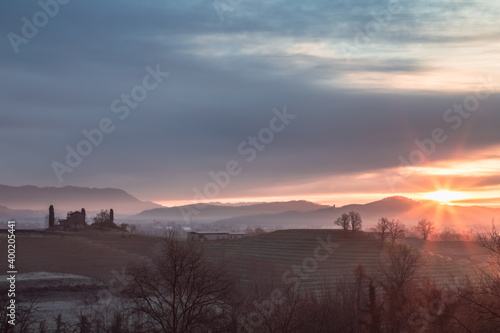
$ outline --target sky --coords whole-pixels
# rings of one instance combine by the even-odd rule
[[[7,0],[0,3],[0,185],[118,187],[143,200],[151,200],[168,206],[196,201],[244,202],[303,199],[328,204],[363,203],[394,195],[500,207],[500,62],[500,3],[486,0],[467,1],[379,0],[338,1],[212,0],[196,1],[74,1],[62,0],[21,1]]]

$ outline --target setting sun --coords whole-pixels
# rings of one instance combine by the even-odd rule
[[[448,202],[465,199],[467,198],[467,195],[463,193],[459,192],[444,190],[440,190],[442,191],[438,191],[427,194],[424,198],[441,202],[445,203]]]

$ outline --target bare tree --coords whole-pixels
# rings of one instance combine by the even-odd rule
[[[343,228],[344,231],[348,231],[350,227],[351,220],[350,219],[350,215],[346,213],[344,213],[339,217],[338,217],[334,223],[334,224],[339,226]]]
[[[438,239],[442,241],[457,241],[462,240],[463,237],[464,239],[465,241],[467,237],[467,235],[466,234],[462,234],[457,232],[454,230],[447,227],[446,227],[437,235]]]
[[[0,302],[3,308],[0,312],[0,332],[13,332],[26,333],[34,331],[36,324],[40,322],[43,318],[39,311],[37,299],[35,298],[29,298],[24,300],[16,299],[15,308],[15,317],[13,317],[11,312],[8,308],[11,304],[7,291],[2,289],[0,295]],[[13,319],[15,322],[15,326],[10,323]]]
[[[131,280],[126,290],[126,294],[132,301],[137,311],[146,315],[151,325],[150,331],[160,330],[166,332],[207,332],[218,326],[222,327],[225,314],[231,310],[227,303],[233,290],[233,282],[225,276],[224,272],[220,265],[209,261],[205,258],[203,249],[200,245],[193,242],[182,241],[169,234],[161,245],[160,253],[154,258],[152,266],[145,263],[128,266],[128,270]]]
[[[110,215],[108,210],[104,210],[100,209],[102,210],[98,213],[97,213],[95,217],[93,217],[93,224],[99,225],[103,226],[101,225],[109,224],[110,219]]]
[[[375,284],[375,278],[367,274],[364,267],[361,263],[354,271],[357,294],[357,307],[360,312],[360,323],[363,327],[367,328],[370,333],[380,333],[382,308],[377,299],[377,292]],[[368,293],[363,290],[366,288]]]
[[[100,227],[120,228],[114,222],[114,214],[113,209],[109,210],[105,210],[101,209],[101,211],[94,217],[93,218],[93,225],[102,226]]]
[[[307,322],[311,321],[310,313],[308,313],[309,307],[309,300],[306,293],[302,291],[295,291],[293,286],[288,286],[278,290],[281,297],[279,304],[273,304],[268,301],[270,293],[260,295],[257,300],[253,302],[254,306],[253,309],[259,318],[256,320],[262,322],[261,325],[253,325],[258,332],[267,332],[271,333],[278,332],[302,332]],[[250,331],[248,325],[243,331],[245,332]],[[252,318],[248,318],[247,321]]]
[[[388,264],[380,266],[380,270],[385,278],[386,284],[389,287],[399,290],[403,290],[408,284],[410,282],[414,280],[416,276],[417,270],[420,266],[420,255],[410,247],[401,244],[397,244],[390,248],[388,255]]]
[[[384,262],[380,263],[379,269],[382,274],[382,279],[381,283],[382,287],[385,292],[386,301],[388,305],[387,312],[391,314],[388,319],[389,325],[384,331],[387,332],[401,332],[405,321],[407,320],[409,315],[407,307],[411,301],[411,290],[417,279],[417,273],[420,266],[420,255],[411,248],[401,244],[397,244],[391,247]]]
[[[422,219],[417,222],[417,223],[415,230],[422,235],[423,239],[423,240],[427,240],[428,237],[430,233],[432,233],[435,229],[434,222],[430,221],[426,219]]]
[[[475,282],[467,278],[458,289],[458,294],[461,299],[465,301],[469,309],[476,319],[489,326],[494,327],[498,330],[500,326],[500,235],[493,224],[492,229],[483,234],[477,235],[481,246],[489,250],[490,256],[489,267],[482,269],[477,272],[477,278]]]
[[[482,234],[478,234],[478,238],[480,245],[490,251],[490,253],[495,261],[500,267],[500,235],[496,229],[495,225],[493,223],[492,229],[487,231],[487,232]]]
[[[362,221],[361,216],[359,212],[351,211],[349,212],[351,227],[351,231],[354,232],[362,229]]]
[[[388,227],[389,234],[391,238],[392,244],[394,244],[397,239],[400,238],[404,238],[406,235],[407,229],[406,231],[406,227],[402,222],[393,220],[389,222]]]
[[[372,230],[380,237],[382,243],[384,243],[385,239],[389,236],[389,223],[390,223],[389,219],[382,217]]]

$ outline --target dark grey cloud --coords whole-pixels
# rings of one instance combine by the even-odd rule
[[[498,7],[490,8],[484,23],[475,16],[487,7],[482,1],[440,4],[402,1],[404,9],[374,38],[371,46],[359,51],[352,64],[347,64],[339,50],[340,43],[351,43],[357,31],[374,19],[371,13],[387,7],[387,1],[244,1],[221,22],[210,1],[145,1],[71,2],[60,6],[58,14],[15,54],[6,36],[10,32],[20,33],[22,16],[30,17],[41,8],[34,2],[7,1],[0,4],[0,69],[3,75],[0,81],[0,138],[2,155],[0,183],[8,184],[115,186],[137,193],[148,199],[190,197],[192,186],[204,186],[209,171],[221,170],[230,159],[245,160],[236,150],[239,144],[269,124],[273,109],[285,106],[298,117],[251,163],[243,165],[245,171],[227,190],[227,195],[283,184],[293,180],[380,170],[399,165],[398,156],[408,154],[415,148],[414,139],[427,139],[434,128],[450,126],[443,122],[443,113],[455,103],[461,103],[469,93],[402,91],[378,91],[357,86],[350,76],[405,74],[419,77],[437,65],[426,57],[426,47],[437,43],[458,45],[459,50],[480,39],[492,40],[492,17]],[[500,143],[498,98],[494,96],[481,103],[480,110],[456,132],[447,128],[450,138],[431,158],[436,161],[456,157],[456,150],[471,151]],[[50,166],[53,161],[64,162],[66,145],[73,147],[84,138],[81,131],[96,128],[102,118],[111,118],[116,129],[60,184]],[[111,109],[111,102],[142,82],[146,67],[158,65],[171,75],[122,121]],[[404,50],[420,46],[419,53]],[[319,47],[317,53],[306,45]],[[307,48],[293,50],[294,45]],[[482,29],[472,29],[478,23]]]

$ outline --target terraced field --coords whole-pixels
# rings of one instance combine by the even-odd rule
[[[284,230],[258,236],[237,240],[229,240],[207,244],[207,251],[213,255],[224,258],[227,262],[228,268],[235,273],[242,283],[272,284],[277,285],[282,283],[283,274],[288,271],[286,278],[298,277],[301,285],[309,289],[316,289],[327,283],[346,278],[353,279],[353,271],[359,264],[363,264],[368,274],[378,274],[379,263],[386,263],[387,258],[379,240],[370,234],[362,233],[355,235],[344,235],[343,231],[333,230]],[[473,242],[425,242],[417,240],[411,240],[406,242],[421,252],[423,265],[419,272],[420,276],[430,276],[437,284],[443,284],[448,282],[452,276],[461,277],[474,272],[474,266],[483,264],[487,257],[486,252]],[[318,238],[326,241],[328,236],[335,245],[333,252],[325,261],[314,260],[315,249],[319,246]],[[303,266],[298,273],[293,273],[293,266]],[[327,254],[322,250],[321,255]],[[311,273],[306,272],[307,268]]]
[[[345,235],[341,230],[284,230],[237,240],[228,240],[206,243],[207,255],[225,259],[229,271],[233,273],[242,284],[282,284],[284,273],[286,279],[299,278],[302,286],[315,289],[343,278],[352,279],[352,272],[359,264],[363,264],[368,274],[377,274],[379,263],[384,262],[386,257],[379,241],[372,234],[362,233]],[[126,234],[112,231],[102,232],[90,230],[86,232],[46,235],[36,234],[28,234],[17,237],[17,263],[19,273],[42,272],[75,274],[95,278],[107,284],[114,276],[114,272],[120,272],[132,261],[147,261],[162,238]],[[487,252],[474,242],[438,242],[407,239],[405,243],[421,251],[424,265],[418,272],[423,276],[429,276],[440,284],[448,281],[452,275],[459,277],[474,273],[475,266],[484,267],[488,259]],[[329,236],[331,245],[329,254],[320,244],[319,239],[326,244]],[[0,246],[6,246],[6,237],[0,234]],[[6,270],[6,264],[2,263],[0,269]]]

